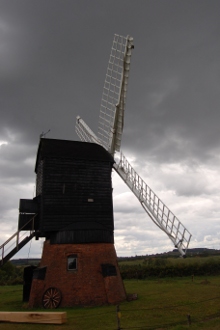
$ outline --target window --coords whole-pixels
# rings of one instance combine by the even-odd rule
[[[67,258],[67,268],[69,271],[76,270],[77,270],[77,255],[75,254],[71,254],[73,255],[69,255]]]

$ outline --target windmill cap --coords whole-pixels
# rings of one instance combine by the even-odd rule
[[[106,162],[114,163],[113,157],[101,146],[95,143],[82,142],[78,141],[65,140],[51,139],[41,138],[38,149],[35,170],[36,173],[38,167],[38,163],[42,160],[46,158],[66,158],[75,159],[94,160]]]

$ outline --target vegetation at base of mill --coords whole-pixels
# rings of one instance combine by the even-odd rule
[[[0,286],[8,285],[12,285],[23,284],[23,267],[17,267],[12,264],[13,263],[8,262],[1,268],[0,269]]]
[[[181,258],[165,258],[155,257],[157,258],[150,257],[140,260],[119,262],[120,271],[123,279],[143,279],[151,277],[157,277],[161,278],[168,277],[197,276],[201,276],[220,275],[220,256],[212,256],[214,257],[199,258],[196,257],[183,259]]]

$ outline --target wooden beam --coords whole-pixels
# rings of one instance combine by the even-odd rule
[[[61,324],[66,323],[67,318],[66,313],[67,312],[0,312],[0,322],[6,322],[27,323],[36,323],[55,324]]]

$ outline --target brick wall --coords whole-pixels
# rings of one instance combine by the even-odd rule
[[[115,249],[113,244],[103,243],[81,244],[56,244],[50,245],[49,240],[44,243],[42,258],[40,267],[47,267],[46,274],[44,280],[33,279],[29,303],[29,307],[38,307],[42,306],[42,298],[45,291],[50,287],[56,287],[62,292],[62,300],[60,306],[89,305],[116,304],[126,299],[126,294],[117,263],[117,259]],[[110,264],[116,267],[116,275],[112,276],[103,276],[101,264]],[[72,254],[77,255],[77,270],[67,271],[67,257]]]

